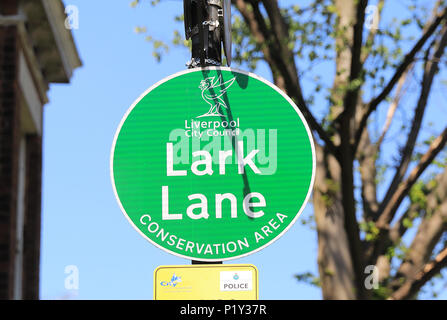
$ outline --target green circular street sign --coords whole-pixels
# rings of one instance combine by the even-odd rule
[[[160,81],[145,92],[127,111],[118,128],[113,143],[110,162],[112,183],[116,197],[123,213],[137,231],[156,246],[172,254],[193,260],[220,261],[242,257],[260,250],[275,241],[291,227],[307,204],[313,185],[315,172],[315,152],[311,133],[298,107],[277,87],[256,75],[228,68],[211,67],[180,72]]]

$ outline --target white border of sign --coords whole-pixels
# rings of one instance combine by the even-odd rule
[[[182,71],[169,76],[159,81],[144,92],[131,106],[126,112],[117,129],[115,134],[111,150],[110,161],[110,172],[112,185],[115,197],[123,214],[132,226],[146,239],[152,244],[166,252],[173,255],[190,260],[210,262],[225,261],[241,258],[255,253],[270,245],[280,238],[287,232],[300,216],[306,205],[309,199],[313,189],[315,179],[316,159],[315,147],[312,135],[309,127],[304,117],[299,109],[293,101],[280,89],[268,81],[255,74],[232,68],[226,67],[208,67],[204,68],[199,68]],[[305,127],[311,144],[313,162],[312,167],[312,174],[311,181],[308,192],[304,201],[296,216],[282,232],[264,245],[252,251],[238,256],[221,259],[208,259],[198,258],[180,254],[169,250],[159,245],[144,234],[134,223],[129,217],[123,207],[116,190],[113,171],[113,157],[117,139],[122,127],[128,116],[137,104],[150,92],[162,84],[176,77],[193,72],[201,72],[204,70],[221,70],[238,73],[252,77],[268,85],[284,97],[295,110],[299,116]]]

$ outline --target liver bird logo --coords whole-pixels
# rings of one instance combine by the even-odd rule
[[[226,102],[221,98],[233,84],[236,78],[235,77],[225,82],[223,80],[221,74],[216,81],[214,77],[210,77],[205,79],[201,81],[199,87],[202,91],[202,97],[210,106],[209,110],[204,114],[197,117],[197,118],[209,116],[224,116],[221,112],[221,108],[227,108]]]

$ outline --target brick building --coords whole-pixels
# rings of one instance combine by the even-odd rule
[[[75,68],[79,67],[81,63],[70,30],[65,27],[65,10],[61,0],[0,0],[0,7],[0,299],[39,299],[40,236],[41,208],[42,130],[43,106],[48,102],[47,93],[50,83],[68,83]]]

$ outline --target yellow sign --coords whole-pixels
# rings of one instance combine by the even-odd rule
[[[246,264],[227,264],[229,265],[218,264],[212,265],[209,264],[205,265],[188,265],[166,266],[159,266],[154,272],[154,300],[257,300],[259,292],[258,285],[258,270],[254,265]]]

